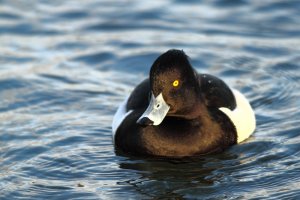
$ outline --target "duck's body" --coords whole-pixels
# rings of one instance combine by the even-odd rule
[[[174,157],[201,155],[220,151],[249,137],[255,128],[255,119],[253,111],[250,105],[243,95],[236,91],[232,90],[221,80],[211,75],[205,74],[197,74],[190,65],[183,51],[174,50],[170,50],[158,58],[154,63],[150,72],[150,79],[145,80],[137,86],[131,94],[123,103],[119,108],[113,120],[113,137],[116,148],[126,153],[137,155],[148,155]],[[243,125],[243,118],[249,122],[245,122],[248,126]]]

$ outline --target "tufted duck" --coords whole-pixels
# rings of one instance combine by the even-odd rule
[[[186,54],[182,51],[173,49],[166,52],[157,58],[153,64],[150,71],[150,77],[139,84],[125,101],[119,107],[114,117],[112,126],[113,130],[113,138],[116,149],[128,154],[139,155],[147,155],[169,157],[179,157],[201,155],[223,151],[225,149],[230,146],[243,141],[249,137],[253,132],[256,124],[254,113],[248,101],[241,93],[236,90],[230,89],[223,81],[216,77],[208,74],[198,74],[192,67]]]

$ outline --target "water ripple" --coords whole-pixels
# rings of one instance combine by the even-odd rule
[[[192,199],[295,199],[299,198],[300,168],[300,128],[300,101],[299,40],[300,30],[298,1],[257,1],[229,0],[197,1],[193,0],[181,1],[175,0],[143,2],[135,0],[131,1],[87,0],[83,2],[59,1],[14,1],[2,0],[0,11],[0,64],[0,145],[0,199]],[[150,67],[158,55],[170,48],[182,49],[190,56],[191,62],[199,72],[212,74],[221,77],[232,87],[240,90],[245,94],[254,108],[257,119],[257,128],[252,137],[220,154],[203,157],[170,160],[155,158],[139,158],[115,154],[111,136],[111,123],[113,115],[121,101],[129,94],[134,86],[148,75]]]

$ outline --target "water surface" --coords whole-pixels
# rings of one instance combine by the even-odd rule
[[[300,198],[300,22],[300,1],[219,0],[207,1],[180,1],[176,0],[156,1],[121,0],[51,1],[38,0],[18,1],[0,0],[0,187],[0,199],[161,199],[295,199]],[[247,96],[255,110],[257,119],[257,129],[253,136],[245,142],[217,155],[181,160],[144,159],[115,155],[111,135],[111,121],[117,107],[134,86],[148,76],[149,68],[156,57],[171,48],[183,49],[190,57],[192,64],[200,72],[219,76],[231,86],[240,90]]]

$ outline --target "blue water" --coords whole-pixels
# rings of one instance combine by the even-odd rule
[[[119,0],[52,1],[38,0],[0,0],[0,185],[0,199],[207,199],[300,199],[300,8],[300,1],[294,0],[281,1],[239,0],[186,1],[172,0],[159,1]],[[150,66],[156,57],[171,48],[182,49],[190,56],[192,63],[199,72],[212,74],[220,77],[230,85],[242,91],[251,102],[255,110],[257,119],[257,130],[250,139],[220,154],[199,158],[176,160],[145,159],[115,155],[111,135],[111,122],[118,105],[137,83],[147,77]]]

